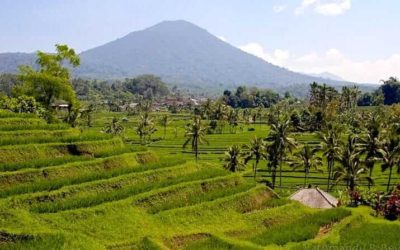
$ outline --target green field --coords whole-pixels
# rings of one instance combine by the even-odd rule
[[[146,146],[141,145],[134,129],[138,118],[122,113],[95,113],[93,127],[80,130],[61,124],[47,124],[34,116],[0,113],[0,249],[343,249],[397,249],[400,245],[400,221],[391,222],[372,216],[373,211],[370,207],[338,208],[327,210],[311,209],[284,197],[303,184],[303,171],[293,171],[287,165],[283,165],[282,184],[277,178],[278,186],[274,192],[258,181],[270,178],[265,161],[260,162],[257,180],[253,180],[250,162],[245,172],[231,173],[223,169],[221,159],[226,148],[234,143],[239,145],[246,144],[255,136],[265,138],[270,128],[263,122],[247,125],[241,124],[235,133],[230,133],[228,127],[220,134],[207,135],[209,144],[200,145],[200,159],[196,162],[190,148],[181,148],[184,141],[184,127],[191,118],[185,114],[171,115],[173,121],[168,126],[165,139],[162,127],[157,126],[158,131],[152,136],[155,141]],[[101,133],[104,124],[115,116],[129,118],[124,124],[125,130],[123,136],[113,136]],[[310,175],[309,183],[326,189],[326,174],[313,171]],[[375,189],[385,189],[387,175],[375,167]],[[319,143],[316,134],[304,133],[295,136],[299,141],[313,145]],[[393,183],[399,182],[398,176],[394,175]],[[332,192],[343,189],[339,184]],[[160,115],[154,114],[156,121]]]

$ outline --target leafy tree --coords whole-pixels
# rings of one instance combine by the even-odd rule
[[[5,96],[1,96],[0,94],[0,109],[4,109],[17,113],[31,113],[36,114],[40,116],[44,113],[42,108],[36,101],[33,97],[23,95],[16,98]]]
[[[300,151],[295,153],[293,158],[289,164],[293,169],[303,168],[305,174],[304,179],[304,186],[306,186],[309,173],[312,168],[319,172],[323,171],[318,167],[322,166],[322,158],[316,155],[319,149],[315,148],[311,149],[310,146],[306,145],[300,149]]]
[[[379,89],[382,93],[384,97],[384,104],[387,105],[391,105],[400,102],[400,84],[399,80],[395,77],[391,77],[387,80],[383,80],[383,85],[381,85]]]
[[[195,116],[193,119],[192,123],[188,124],[186,127],[185,137],[187,138],[183,145],[183,148],[187,148],[186,147],[190,142],[192,150],[195,154],[195,158],[196,162],[198,159],[198,155],[199,145],[205,142],[208,143],[208,142],[205,138],[207,127],[203,126],[203,125],[199,116]]]
[[[242,152],[240,147],[236,145],[234,145],[230,147],[229,146],[228,151],[225,152],[224,164],[224,168],[232,172],[236,172],[245,168],[245,165],[243,156],[243,152]]]
[[[22,85],[15,88],[15,93],[18,95],[25,95],[32,96],[48,110],[51,111],[53,102],[58,99],[66,101],[69,105],[69,112],[71,112],[74,106],[78,105],[78,102],[76,98],[75,93],[70,82],[69,69],[63,66],[66,61],[70,63],[73,67],[79,66],[80,62],[79,56],[75,52],[66,45],[61,45],[57,44],[56,49],[57,53],[54,54],[46,53],[40,51],[36,54],[38,58],[36,62],[39,66],[39,70],[35,70],[29,66],[21,66],[18,78],[22,83]]]
[[[113,117],[111,121],[111,122],[106,123],[102,131],[105,133],[109,134],[118,135],[124,132],[124,128],[119,119],[115,117]]]
[[[271,90],[267,89],[247,88],[244,86],[239,86],[234,94],[230,90],[225,90],[222,98],[225,104],[230,106],[234,108],[246,108],[265,107],[269,107],[276,103],[280,100],[279,94],[276,93]]]
[[[246,163],[252,159],[256,160],[255,161],[253,165],[253,169],[254,179],[256,178],[257,172],[257,167],[261,159],[266,158],[265,150],[266,152],[266,146],[265,141],[261,139],[256,137],[250,141],[250,145],[244,145],[244,150],[248,151],[247,152],[245,159],[245,163]]]
[[[161,97],[166,96],[170,93],[165,83],[160,79],[162,78],[152,75],[141,75],[137,77],[132,79],[126,79],[122,84],[127,91],[133,94],[138,94],[142,96],[148,100]]]
[[[8,96],[12,96],[12,91],[14,87],[18,84],[18,80],[16,75],[15,74],[3,73],[4,74],[0,74],[0,92],[1,92]]]

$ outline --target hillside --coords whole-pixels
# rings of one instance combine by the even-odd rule
[[[108,120],[117,113],[102,114],[91,129],[82,131],[63,124],[47,124],[36,116],[0,111],[0,210],[0,249],[169,249],[173,250],[194,249],[310,249],[354,247],[358,249],[394,249],[400,244],[398,234],[400,222],[388,222],[370,215],[371,209],[365,206],[357,209],[341,208],[324,210],[308,208],[294,201],[278,198],[275,192],[254,180],[250,170],[238,173],[231,173],[223,169],[219,159],[227,144],[233,141],[244,143],[256,134],[260,136],[267,131],[267,127],[259,127],[254,131],[246,131],[235,134],[219,134],[209,135],[210,145],[202,145],[200,160],[195,163],[188,149],[182,149],[185,119],[181,114],[175,116],[174,124],[169,127],[166,139],[147,147],[123,143],[120,137],[100,133],[104,121]],[[301,185],[303,173],[292,173],[284,178],[284,184]],[[320,173],[312,172],[312,183],[318,182]],[[260,170],[258,176],[267,179],[268,172]],[[126,126],[132,126],[138,120],[131,117]],[[173,136],[173,128],[178,128],[180,137]],[[381,186],[384,179],[377,180]],[[156,136],[162,136],[161,129]],[[381,172],[376,168],[376,174]]]
[[[74,72],[75,76],[80,76],[103,79],[132,77],[141,74],[151,73],[162,77],[165,82],[195,89],[207,89],[211,87],[221,89],[238,85],[247,85],[272,88],[278,90],[286,86],[297,84],[307,84],[314,81],[325,82],[339,86],[343,83],[293,72],[266,62],[259,58],[249,54],[219,39],[205,30],[195,25],[185,21],[166,21],[141,31],[133,32],[119,39],[81,53],[81,67]],[[33,63],[33,56],[29,54],[9,54],[0,54],[0,72],[7,72],[14,71],[19,64],[28,63]]]

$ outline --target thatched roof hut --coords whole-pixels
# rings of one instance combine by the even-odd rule
[[[338,200],[334,197],[328,193],[323,191],[318,188],[304,188],[299,190],[290,196],[289,199],[295,200],[300,202],[303,204],[312,208],[333,208],[337,206],[338,202]]]

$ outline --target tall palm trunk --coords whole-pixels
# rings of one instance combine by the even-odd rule
[[[328,193],[330,190],[330,184],[332,172],[332,167],[333,169],[334,162],[333,160],[329,160],[328,163],[328,174],[327,189]]]
[[[304,182],[304,187],[308,186],[307,185],[307,179],[308,175],[307,171],[305,171]]]
[[[272,189],[276,188],[275,187],[276,177],[276,167],[273,171],[272,169]]]
[[[355,183],[353,178],[352,177],[349,181],[349,187],[351,192],[353,192],[355,189]]]
[[[282,161],[281,159],[279,165],[280,169],[280,173],[279,182],[279,186],[282,186]]]
[[[369,165],[367,166],[369,169],[369,177],[372,178],[373,173],[374,163],[372,162],[367,164]],[[372,183],[368,182],[368,188],[370,191],[371,187],[371,184]]]
[[[256,159],[254,164],[253,164],[254,178],[255,180],[256,178],[257,172],[257,168],[259,161],[259,159]]]
[[[392,176],[392,171],[393,167],[390,167],[389,176],[387,186],[387,193],[390,189],[391,178]]]

